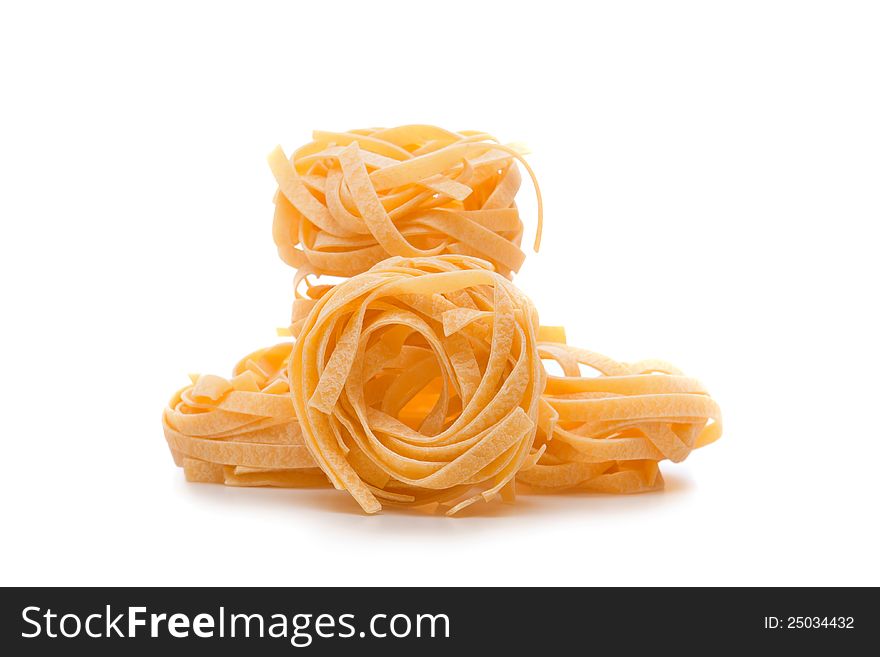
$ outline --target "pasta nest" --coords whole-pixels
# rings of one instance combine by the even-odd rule
[[[366,512],[376,513],[384,503],[403,505],[441,505],[451,515],[480,499],[512,496],[516,472],[538,459],[542,450],[532,450],[545,374],[537,347],[538,315],[531,301],[485,261],[462,255],[444,255],[425,258],[392,258],[326,291],[312,307],[291,355],[289,377],[294,406],[307,448],[335,488],[348,490]]]
[[[537,463],[519,472],[518,481],[540,490],[582,489],[608,493],[635,493],[663,489],[664,483],[657,463],[662,460],[682,461],[695,449],[714,442],[722,433],[721,410],[702,384],[664,361],[648,360],[627,364],[594,352],[559,343],[541,342],[538,348],[543,359],[557,362],[562,371],[562,375],[549,375],[542,399],[535,448],[545,448]],[[581,365],[598,372],[598,376],[583,376]]]
[[[501,144],[488,134],[476,131],[453,132],[433,126],[409,125],[385,129],[369,129],[338,132],[314,131],[313,141],[296,150],[289,159],[279,146],[267,158],[278,184],[272,233],[281,259],[298,270],[298,278],[311,274],[349,277],[363,272],[389,256],[420,257],[442,254],[467,254],[488,260],[504,277],[518,271],[526,257],[520,248],[524,228],[514,199],[522,181],[516,160],[524,165],[535,187],[538,210],[535,250],[539,247],[543,212],[540,193],[534,173],[522,156],[522,147]]]
[[[273,236],[282,260],[296,268],[291,326],[278,331],[296,340],[253,352],[237,363],[230,378],[192,375],[190,384],[175,394],[163,412],[163,429],[174,459],[189,480],[240,486],[332,486],[348,491],[366,512],[375,513],[385,504],[438,507],[451,515],[481,499],[513,499],[517,481],[535,491],[578,489],[612,493],[635,493],[663,488],[658,461],[678,461],[721,436],[721,410],[702,385],[661,360],[627,364],[567,344],[561,327],[540,327],[534,305],[509,281],[523,264],[523,224],[515,199],[521,184],[520,163],[529,174],[537,197],[536,251],[540,245],[543,213],[540,189],[520,146],[502,144],[482,131],[450,131],[425,124],[337,132],[314,131],[313,140],[287,157],[279,146],[268,156],[277,184]],[[342,277],[342,283],[309,280],[313,276]],[[561,374],[548,374],[543,362],[552,360]]]
[[[256,351],[242,359],[235,367],[231,379],[210,375],[191,375],[191,384],[176,393],[162,413],[164,433],[176,464],[183,468],[187,480],[250,486],[304,486],[328,483],[305,446],[290,398],[287,370],[292,344],[286,343]]]

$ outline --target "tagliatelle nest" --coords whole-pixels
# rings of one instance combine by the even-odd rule
[[[519,269],[526,255],[519,248],[524,230],[514,198],[522,180],[515,160],[522,162],[534,182],[538,203],[536,250],[540,242],[542,203],[536,178],[517,147],[502,144],[486,133],[471,131],[452,132],[434,126],[413,125],[384,129],[354,130],[342,133],[315,131],[312,142],[296,150],[289,159],[278,146],[269,156],[269,164],[278,183],[273,234],[281,259],[298,269],[298,278],[311,273],[348,277],[361,273],[390,256],[421,257],[442,254],[468,254],[488,260],[505,277]]]
[[[545,373],[537,349],[538,318],[533,304],[517,289],[480,259],[446,255],[427,258],[392,258],[326,292],[311,310],[290,358],[290,378],[293,401],[307,447],[335,487],[348,490],[367,513],[377,512],[383,502],[416,505],[444,502],[450,515],[479,499],[490,499],[499,493],[512,496],[515,473],[540,455],[531,451]]]
[[[326,479],[303,444],[302,435],[291,403],[287,371],[292,344],[283,344],[257,351],[241,360],[236,366],[231,379],[210,375],[192,376],[192,384],[175,394],[163,413],[164,432],[176,464],[183,467],[187,480],[250,486],[302,486],[326,484]]]
[[[281,258],[296,269],[291,327],[278,330],[296,341],[260,350],[239,361],[231,378],[197,376],[172,398],[162,417],[165,435],[174,458],[189,480],[240,486],[334,486],[348,491],[366,512],[375,513],[384,504],[439,507],[451,515],[481,499],[513,500],[517,481],[533,491],[586,490],[613,493],[634,493],[661,489],[660,460],[678,461],[721,436],[721,412],[700,382],[657,360],[628,364],[567,345],[561,327],[540,327],[534,305],[509,280],[523,263],[523,225],[514,199],[521,183],[517,161],[529,172],[537,195],[536,251],[541,239],[542,201],[534,174],[517,147],[502,145],[486,133],[413,125],[394,128],[313,133],[313,140],[288,157],[277,147],[268,158],[278,185],[273,234]],[[337,285],[309,279],[310,275],[348,278]],[[543,360],[554,361],[563,373],[547,375]],[[583,375],[581,366],[594,369],[598,375]]]
[[[547,448],[537,463],[519,472],[518,481],[540,489],[555,490],[576,488],[611,493],[632,493],[660,489],[664,483],[657,464],[661,460],[682,461],[696,448],[711,443],[721,435],[721,416],[719,407],[698,380],[684,376],[671,364],[652,360],[631,364],[621,363],[596,353],[558,343],[541,343],[538,350],[543,358],[556,361],[563,370],[563,376],[550,375],[543,395],[536,448]],[[597,371],[599,376],[583,376],[581,364]]]

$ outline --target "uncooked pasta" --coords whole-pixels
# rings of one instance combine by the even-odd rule
[[[519,481],[544,490],[582,489],[612,493],[635,493],[662,488],[664,482],[657,466],[660,460],[682,461],[696,448],[714,442],[721,434],[721,410],[699,381],[682,375],[672,364],[652,360],[629,364],[620,362],[593,352],[554,342],[543,342],[538,347],[541,357],[555,362],[562,368],[562,375],[549,375],[543,395],[536,448],[546,447],[538,462],[518,474]],[[591,377],[580,371],[582,365],[599,373]]]
[[[380,510],[382,502],[400,504],[442,503],[450,515],[479,499],[513,495],[514,476],[531,459],[539,401],[546,377],[537,349],[538,314],[529,300],[486,262],[465,256],[442,255],[422,258],[392,258],[341,284],[322,296],[310,313],[295,344],[289,367],[293,404],[302,427],[304,442],[336,488],[348,490],[367,513]]]
[[[332,486],[349,493],[367,514],[388,506],[429,507],[453,515],[482,500],[514,501],[518,491],[553,493],[576,490],[610,493],[640,493],[663,488],[660,461],[678,462],[721,436],[721,410],[701,383],[662,361],[621,362],[568,344],[562,327],[541,326],[534,303],[511,282],[526,257],[520,247],[525,228],[515,201],[521,180],[518,163],[530,174],[537,197],[535,250],[540,244],[543,215],[539,186],[520,146],[502,144],[487,133],[413,125],[338,132],[314,131],[312,141],[288,156],[278,147],[268,156],[277,184],[273,236],[282,260],[296,268],[291,322],[278,333],[293,339],[248,355],[236,365],[230,378],[202,374],[173,396],[163,413],[164,434],[174,459],[189,481],[276,487]]]
[[[287,374],[291,344],[287,343],[254,352],[237,363],[230,380],[214,375],[192,376],[192,383],[174,395],[163,413],[164,432],[176,464],[183,468],[188,481],[225,483],[231,485],[307,485],[327,482],[304,444],[291,402]]]
[[[272,233],[281,258],[300,272],[348,277],[362,272],[389,256],[417,257],[452,253],[473,255],[490,261],[505,277],[520,269],[526,255],[519,249],[524,228],[514,199],[522,181],[517,162],[523,164],[533,181],[538,203],[535,249],[540,245],[543,210],[537,180],[518,146],[502,144],[488,134],[475,131],[454,132],[428,125],[411,125],[385,129],[354,130],[343,133],[314,131],[313,141],[297,149],[289,159],[278,146],[269,156],[269,164],[278,184]]]

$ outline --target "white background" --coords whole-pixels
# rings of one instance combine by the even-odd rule
[[[2,441],[0,579],[1,584],[314,584],[770,584],[880,584],[878,525],[878,220],[880,216],[880,21],[876,2],[470,2],[157,3],[4,3],[0,13],[0,214],[2,218]],[[289,152],[318,128],[333,130],[415,122],[491,131],[504,141],[526,141],[547,201],[543,250],[530,255],[516,282],[535,299],[545,324],[566,324],[570,342],[625,360],[664,357],[706,382],[725,412],[726,436],[679,466],[666,464],[667,492],[634,497],[532,496],[455,519],[389,511],[367,518],[345,494],[335,491],[247,490],[186,483],[167,452],[160,426],[161,407],[190,371],[226,374],[240,355],[276,341],[274,328],[288,323],[292,272],[277,258],[270,231],[274,183],[264,157],[279,142]],[[525,185],[520,204],[532,230],[534,203]]]

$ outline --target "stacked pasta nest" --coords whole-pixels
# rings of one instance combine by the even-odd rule
[[[240,486],[329,486],[348,491],[366,513],[375,513],[385,505],[440,509],[451,516],[479,500],[514,500],[517,483],[535,491],[587,490],[610,493],[635,493],[663,488],[658,462],[665,459],[677,462],[722,435],[720,409],[700,383],[660,360],[629,364],[567,345],[562,328],[540,326],[536,307],[511,281],[526,257],[521,249],[524,227],[515,200],[522,181],[518,163],[528,171],[538,198],[535,250],[540,246],[542,207],[538,183],[519,146],[502,144],[486,133],[417,125],[336,133],[318,132],[289,158],[277,147],[268,158],[277,183],[273,236],[281,258],[297,270],[289,341],[253,353],[237,363],[231,378],[197,376],[171,399],[162,416],[167,443],[188,480]],[[555,361],[560,375],[547,374],[546,361]],[[327,276],[343,278],[332,285],[321,280]],[[587,377],[582,365],[599,374]]]

